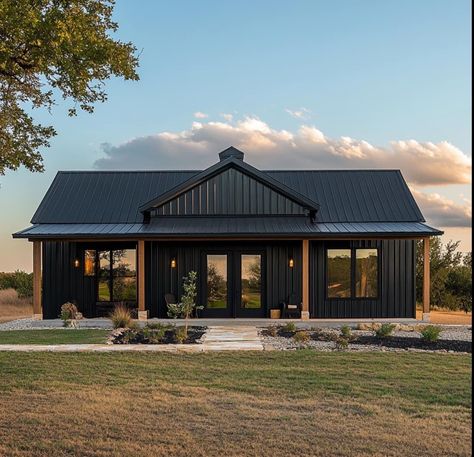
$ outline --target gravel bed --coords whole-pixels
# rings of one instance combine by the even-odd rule
[[[270,336],[266,334],[265,329],[261,329],[260,334],[265,350],[294,350],[308,348],[324,352],[328,352],[340,350],[334,341],[324,341],[312,339],[305,343],[297,343],[293,338],[284,336]],[[448,353],[461,352],[445,349],[412,348],[383,346],[379,344],[359,344],[355,341],[350,343],[346,351],[363,352],[423,352]],[[457,341],[464,347],[466,342],[472,342],[472,326],[440,326],[443,330],[439,339],[441,342],[446,341]],[[401,339],[416,338],[419,342],[420,335],[418,331],[397,331],[393,333],[393,339]],[[314,328],[307,330],[311,333],[316,330],[320,335],[335,336],[340,335],[340,330],[333,328]],[[352,330],[352,335],[366,339],[373,336],[373,332],[369,331],[356,330]]]
[[[62,321],[56,320],[39,320],[31,318],[25,318],[2,323],[0,323],[0,331],[25,330],[40,330],[63,329],[69,329],[73,330],[76,328],[63,327]],[[100,322],[92,320],[91,321],[85,320],[77,321],[77,328],[84,329],[112,329],[113,327],[111,323],[107,320],[100,321]]]

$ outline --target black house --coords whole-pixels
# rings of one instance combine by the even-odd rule
[[[425,239],[424,313],[429,313],[429,237],[443,233],[427,225],[399,170],[301,171],[259,170],[247,164],[241,151],[231,147],[219,153],[220,161],[203,171],[115,171],[59,172],[32,219],[32,226],[13,235],[33,241],[34,277],[34,311],[37,317],[56,318],[63,302],[75,302],[85,317],[105,315],[119,302],[138,309],[139,318],[167,316],[166,293],[181,297],[183,277],[193,270],[198,273],[198,302],[204,306],[202,317],[266,317],[283,302],[297,304],[302,318],[415,318],[415,239]]]

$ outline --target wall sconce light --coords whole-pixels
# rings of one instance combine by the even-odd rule
[[[174,258],[172,258],[170,264],[171,268],[174,268],[172,269],[176,268],[176,259]]]
[[[294,266],[294,260],[295,259],[291,258],[289,260],[289,268],[293,268]]]
[[[75,259],[74,262],[74,266],[75,268],[79,268],[80,264],[80,263],[79,259]]]

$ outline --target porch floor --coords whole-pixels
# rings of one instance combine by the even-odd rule
[[[243,318],[230,319],[210,318],[189,319],[190,325],[212,327],[235,327],[239,326],[246,327],[266,327],[270,325],[274,325],[283,324],[287,322],[294,322],[298,328],[323,327],[338,327],[342,325],[356,326],[359,323],[368,323],[372,322],[385,323],[400,323],[413,324],[421,322],[413,318],[369,319],[311,319],[303,321],[299,319],[295,319]],[[20,324],[23,320],[28,328],[63,328],[63,321],[59,319],[36,320],[30,319],[23,319],[15,322]],[[78,328],[101,328],[105,329],[112,328],[112,324],[109,318],[88,318],[78,321]],[[184,320],[168,319],[160,319],[154,318],[147,321],[136,321],[143,326],[146,322],[153,323],[182,324]],[[7,324],[0,324],[0,330],[2,329],[2,325],[10,327],[12,325]],[[19,328],[24,327],[19,324]]]

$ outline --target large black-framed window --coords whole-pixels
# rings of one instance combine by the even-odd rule
[[[379,294],[380,269],[379,254],[378,248],[348,248],[350,247],[326,248],[326,299],[377,299]]]
[[[93,270],[96,278],[97,288],[96,299],[100,302],[133,302],[137,301],[136,249],[130,249],[86,249],[84,252],[84,276],[92,276]]]

